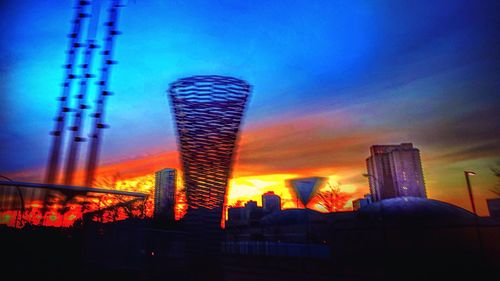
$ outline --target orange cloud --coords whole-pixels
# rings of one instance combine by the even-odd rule
[[[408,141],[407,131],[373,124],[362,115],[359,108],[349,108],[342,110],[338,110],[296,117],[291,115],[266,124],[255,123],[249,128],[243,130],[236,155],[233,174],[228,193],[228,204],[234,204],[238,201],[254,200],[260,202],[261,193],[271,190],[282,196],[287,207],[293,207],[294,196],[284,185],[284,180],[290,177],[301,176],[331,176],[343,184],[344,190],[351,198],[361,197],[368,192],[367,180],[360,175],[366,171],[365,159],[368,155],[370,146],[374,144],[397,143]],[[472,153],[459,154],[465,157],[443,157],[443,151],[440,146],[436,146],[414,143],[422,152],[423,166],[427,189],[430,197],[459,205],[470,209],[463,176],[463,169],[472,169],[479,173],[473,180],[479,214],[487,214],[485,199],[493,196],[489,191],[495,184],[496,179],[489,170],[489,166],[496,158],[485,158],[483,154],[479,155],[483,158],[474,158]],[[179,168],[179,154],[175,151],[167,151],[160,153],[140,156],[102,164],[98,170],[99,177],[110,177],[118,173],[122,179],[134,178],[147,175],[166,167]],[[33,179],[40,170],[32,170],[10,175],[16,179]],[[77,175],[81,183],[82,174],[81,170]]]
[[[129,159],[101,165],[98,170],[98,175],[101,176],[112,175],[118,172],[122,178],[133,178],[146,175],[167,167],[172,168],[180,168],[178,151],[168,151],[165,152],[137,157],[133,159]]]

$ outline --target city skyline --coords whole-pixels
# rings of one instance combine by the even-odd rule
[[[164,167],[180,168],[171,113],[166,110],[168,103],[165,92],[168,83],[187,74],[205,73],[230,74],[250,81],[256,87],[242,129],[230,195],[233,202],[241,198],[259,200],[262,193],[271,190],[284,193],[283,179],[301,176],[326,176],[343,184],[344,191],[357,198],[368,192],[364,161],[371,145],[411,142],[420,149],[428,196],[470,209],[463,171],[472,170],[477,173],[472,182],[479,214],[487,214],[485,199],[495,196],[489,192],[497,180],[489,168],[500,159],[499,115],[496,111],[498,82],[498,40],[494,32],[499,20],[494,17],[495,2],[474,3],[460,2],[433,4],[397,3],[378,5],[362,2],[338,5],[321,2],[298,2],[281,14],[284,4],[264,3],[211,5],[201,0],[190,3],[128,3],[120,23],[123,34],[117,47],[116,58],[119,62],[111,80],[111,88],[116,94],[110,102],[108,121],[111,127],[104,137],[100,176],[111,176],[119,172],[124,178],[145,177]],[[20,180],[42,181],[47,157],[53,116],[56,109],[56,99],[63,72],[64,51],[73,2],[48,2],[49,8],[23,3],[6,3],[2,9],[3,51],[2,99],[5,109],[0,114],[2,129],[0,174]],[[389,12],[397,24],[384,18]],[[204,47],[194,46],[190,42],[204,42]],[[81,178],[82,171],[77,171],[77,178]],[[32,48],[35,41],[40,48]]]

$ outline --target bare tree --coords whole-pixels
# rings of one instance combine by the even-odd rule
[[[176,219],[179,219],[186,213],[187,209],[187,196],[186,192],[187,192],[186,188],[182,185],[182,181],[178,179],[177,186],[178,186],[176,190],[175,197],[175,202],[176,200],[175,207],[175,215]]]
[[[228,206],[230,207],[235,207],[233,208],[242,207],[244,206],[244,201],[242,200],[237,200],[234,204],[230,205]]]
[[[321,205],[324,208],[329,212],[336,212],[342,209],[348,200],[349,199],[348,195],[341,191],[341,183],[333,184],[333,185],[327,182],[328,189],[321,191],[316,194],[317,204]]]

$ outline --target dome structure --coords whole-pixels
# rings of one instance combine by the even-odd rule
[[[436,200],[417,197],[399,197],[382,200],[363,207],[358,210],[358,217],[362,219],[376,221],[391,223],[414,223],[418,222],[423,223],[459,223],[466,224],[473,223],[475,218],[474,214],[464,209],[454,205]]]

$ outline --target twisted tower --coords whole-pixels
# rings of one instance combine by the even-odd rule
[[[204,217],[204,222],[220,223],[228,182],[231,175],[233,157],[241,121],[250,91],[250,85],[244,81],[230,77],[218,76],[194,76],[181,79],[171,84],[169,94],[175,116],[180,152],[188,203],[188,211],[187,216]],[[213,214],[207,219],[209,213]]]

